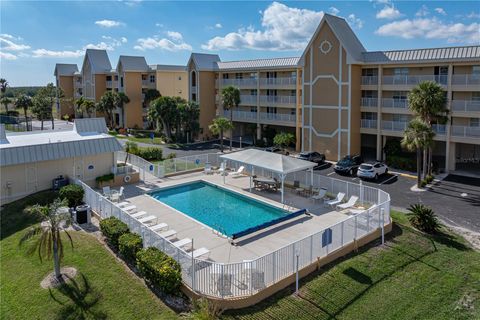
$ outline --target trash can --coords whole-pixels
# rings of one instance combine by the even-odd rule
[[[89,223],[91,222],[91,217],[90,206],[88,205],[80,205],[75,208],[75,219],[76,223],[80,224]]]

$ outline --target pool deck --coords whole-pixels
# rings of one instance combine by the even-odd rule
[[[177,239],[189,238],[194,240],[194,249],[204,247],[210,250],[210,254],[200,257],[220,262],[240,262],[244,260],[250,260],[269,253],[300,239],[347,219],[348,215],[344,212],[333,211],[329,208],[325,208],[322,201],[314,201],[309,198],[299,195],[294,190],[286,191],[284,200],[292,207],[284,207],[280,202],[280,191],[276,192],[260,191],[253,189],[249,193],[249,186],[250,178],[246,176],[226,176],[224,185],[224,177],[218,174],[206,175],[202,172],[195,172],[161,179],[148,175],[145,180],[133,185],[125,186],[125,200],[136,206],[138,211],[144,211],[159,218],[155,222],[168,224],[169,228],[177,231]],[[146,194],[146,192],[156,189],[194,181],[204,180],[231,190],[284,209],[292,211],[306,208],[312,213],[310,216],[302,215],[241,238],[235,241],[235,245],[231,244],[228,239],[214,232],[208,227],[185,215],[165,205]]]

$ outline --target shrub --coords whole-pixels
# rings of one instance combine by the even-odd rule
[[[128,226],[124,223],[118,219],[114,217],[110,217],[100,221],[100,228],[103,234],[107,238],[107,242],[114,248],[118,249],[119,238],[123,235],[129,232]]]
[[[176,158],[176,154],[177,153],[173,152],[169,154],[168,154],[166,158],[167,159],[172,159]]]
[[[111,174],[107,174],[100,176],[95,179],[97,183],[105,182],[114,180],[114,175],[112,172]]]
[[[80,204],[83,200],[84,195],[84,191],[82,187],[78,185],[72,184],[71,184],[61,188],[59,192],[59,197],[62,199],[67,199],[69,207],[74,207]]]
[[[144,148],[138,148],[134,150],[132,150],[129,152],[140,157],[148,161],[157,160],[162,160],[163,151],[161,148],[151,147],[148,147]]]
[[[146,280],[166,293],[172,293],[177,292],[181,284],[181,272],[180,265],[175,260],[159,250],[153,247],[140,250],[137,254],[137,265],[141,273]]]
[[[428,183],[424,180],[422,180],[420,184],[420,185],[422,188],[426,186],[427,184]]]
[[[432,182],[434,180],[434,176],[432,175],[427,175],[425,179],[425,180],[428,184]]]
[[[135,233],[125,233],[118,238],[119,251],[127,261],[131,262],[135,262],[136,258],[137,252],[142,249],[143,245],[141,236]]]
[[[422,204],[414,204],[409,207],[407,215],[410,222],[414,227],[418,229],[427,233],[434,233],[438,231],[440,227],[440,224],[436,216],[436,215],[432,209]]]
[[[201,320],[212,320],[219,319],[223,311],[218,305],[213,302],[210,302],[206,299],[202,298],[197,300],[193,302],[193,310],[190,319]]]

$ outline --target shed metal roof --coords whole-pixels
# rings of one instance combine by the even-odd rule
[[[118,70],[120,65],[122,66],[122,70],[125,71],[131,71],[148,72],[149,68],[146,62],[145,57],[141,56],[125,56],[121,55],[118,62],[117,67],[117,72]]]
[[[220,60],[220,57],[216,54],[193,53],[192,53],[191,56],[190,60],[192,60],[195,64],[197,70],[202,71],[211,71],[218,70],[217,62],[221,61]]]
[[[29,132],[6,134],[6,139],[0,141],[0,166],[5,166],[36,162],[41,161],[55,160],[104,153],[113,152],[122,150],[122,147],[116,138],[105,133],[90,131],[94,128],[98,128],[100,121],[95,121],[98,119],[82,119],[82,125],[76,125],[73,131],[47,131]],[[89,125],[90,120],[95,120]]]
[[[54,76],[71,76],[78,72],[78,68],[76,64],[64,64],[58,63],[55,65]]]
[[[112,70],[112,67],[106,50],[92,49],[87,49],[85,54],[85,58],[89,60],[91,67],[91,69],[93,74],[110,72],[108,71]]]
[[[279,58],[261,59],[249,60],[231,61],[221,62],[217,62],[218,68],[220,70],[234,70],[251,69],[274,68],[296,68],[300,57],[286,57],[284,58]]]

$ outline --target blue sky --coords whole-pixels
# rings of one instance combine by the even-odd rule
[[[54,81],[53,73],[55,62],[81,64],[84,48],[106,48],[114,68],[119,55],[144,55],[148,64],[186,64],[191,51],[199,52],[218,53],[223,60],[251,59],[265,57],[296,56],[301,55],[302,51],[315,29],[324,12],[345,17],[367,50],[383,50],[465,45],[478,45],[480,41],[480,6],[474,1],[455,2],[429,1],[395,1],[387,0],[367,1],[271,2],[267,1],[217,2],[159,2],[134,0],[93,2],[57,1],[47,2],[33,1],[29,2],[1,0],[0,45],[0,77],[5,78],[14,86],[41,85]]]

